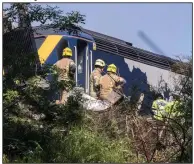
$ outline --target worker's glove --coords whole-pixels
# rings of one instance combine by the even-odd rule
[[[126,80],[125,79],[120,77],[119,84],[122,85],[126,84]]]
[[[126,84],[126,80],[123,78],[122,84],[124,84],[122,85]]]
[[[121,90],[122,88],[120,85],[116,87],[116,89]]]

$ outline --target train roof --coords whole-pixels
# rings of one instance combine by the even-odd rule
[[[72,34],[70,35],[67,31],[55,30],[51,28],[46,28],[45,31],[43,26],[43,28],[39,26],[35,27],[33,27],[34,32],[34,36],[45,35],[55,34],[62,35],[76,36],[78,37],[92,41],[94,41],[94,40],[91,35],[90,35],[86,33],[81,31],[76,34]]]
[[[87,39],[95,42],[97,47],[97,49],[110,53],[125,57],[126,58],[142,63],[160,68],[168,70],[171,70],[171,66],[176,62],[178,62],[178,61],[169,57],[151,52],[146,50],[141,49],[133,46],[133,44],[117,38],[106,35],[96,32],[87,29],[81,28],[81,31],[75,35],[81,38]],[[32,28],[36,30],[36,32],[41,34],[42,35],[54,34],[65,35],[70,35],[65,31],[59,31],[57,32],[50,28],[50,29],[43,30],[39,27],[34,27]]]
[[[149,65],[150,65],[164,69],[171,70],[171,66],[176,62],[178,62],[178,61],[169,57],[151,52],[140,48],[134,47],[132,43],[119,39],[105,35],[100,33],[85,29],[82,28],[82,31],[92,36],[94,39],[97,45],[97,49],[111,53],[120,55],[135,61]]]

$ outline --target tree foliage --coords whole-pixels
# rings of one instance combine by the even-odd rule
[[[19,28],[24,27],[28,27],[32,24],[30,23],[36,22],[40,23],[40,28],[45,29],[52,28],[56,30],[66,30],[70,33],[79,31],[82,24],[85,24],[85,15],[80,14],[80,12],[76,11],[74,11],[64,14],[62,10],[60,10],[58,6],[53,7],[48,5],[45,7],[39,4],[27,3],[14,3],[8,8],[4,9],[4,13],[5,12],[7,17],[11,22],[15,22],[19,24]]]
[[[60,139],[60,135],[64,133],[59,130],[67,129],[74,125],[80,124],[83,116],[83,110],[78,104],[79,100],[74,98],[70,98],[66,106],[56,106],[52,97],[56,95],[61,86],[58,82],[54,80],[49,83],[45,78],[52,72],[52,67],[45,65],[42,69],[36,70],[35,67],[37,60],[36,52],[31,54],[25,52],[25,48],[21,42],[19,42],[13,37],[10,42],[6,42],[4,46],[4,55],[3,59],[5,72],[3,84],[3,118],[4,122],[3,126],[4,132],[4,148],[5,160],[8,158],[10,162],[21,162],[19,161],[28,162],[28,161],[39,162],[52,161],[52,159],[44,159],[44,154],[49,153],[50,149],[48,147],[49,143]],[[79,24],[83,24],[85,20],[84,15],[82,15],[78,12],[73,12],[65,14],[57,7],[53,7],[49,6],[43,7],[37,4],[23,3],[13,3],[10,7],[3,10],[10,21],[19,23],[20,26],[9,33],[12,38],[12,32],[25,28],[31,29],[29,25],[33,22],[38,22],[46,28],[53,28],[62,30],[79,29]],[[57,136],[54,131],[59,132]]]

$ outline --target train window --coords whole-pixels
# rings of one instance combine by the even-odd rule
[[[78,74],[84,73],[83,72],[83,56],[78,56]]]
[[[85,49],[87,45],[87,43],[85,41],[79,40],[78,39],[77,46],[78,51],[77,56],[77,63],[78,67],[77,65],[78,70],[78,74],[82,74],[83,72],[84,61],[83,63],[85,53]]]
[[[42,36],[44,37],[41,37],[35,38],[35,42],[37,50],[40,48],[44,41],[45,41],[46,37]]]

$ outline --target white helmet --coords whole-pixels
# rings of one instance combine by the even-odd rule
[[[99,59],[97,59],[95,63],[95,66],[105,67],[105,62],[103,60]]]

